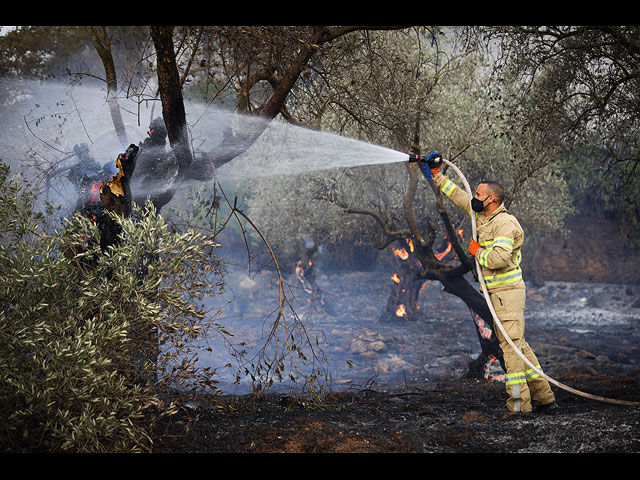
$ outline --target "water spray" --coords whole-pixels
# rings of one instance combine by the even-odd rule
[[[487,304],[491,312],[494,322],[503,335],[507,342],[513,349],[516,353],[531,369],[551,383],[562,389],[580,396],[602,402],[635,407],[640,407],[640,402],[629,401],[607,398],[583,392],[563,384],[547,375],[540,369],[533,365],[517,347],[507,333],[499,319],[491,302],[487,288],[483,278],[479,263],[475,262],[477,270],[477,277]],[[444,163],[453,169],[462,180],[466,191],[470,199],[474,197],[466,177],[452,162],[441,157]],[[417,155],[413,154],[409,156],[409,163],[417,163],[423,168],[427,168],[426,163],[438,153],[434,152],[427,156]],[[477,237],[476,220],[475,215],[471,215],[472,231],[472,236],[477,242]]]

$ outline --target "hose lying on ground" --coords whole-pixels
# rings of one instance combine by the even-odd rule
[[[583,397],[607,403],[638,407],[640,406],[640,402],[629,401],[607,398],[583,392],[563,384],[552,378],[547,375],[529,361],[521,351],[517,347],[508,335],[500,321],[495,311],[491,301],[484,281],[479,263],[475,262],[477,267],[478,279],[488,306],[493,317],[494,323],[500,330],[508,343],[522,360],[539,375],[551,383],[562,389]],[[463,182],[470,199],[474,197],[466,178],[458,168],[454,164],[443,158],[444,163],[448,165],[456,172]],[[473,238],[477,240],[476,223],[475,215],[471,215],[472,231]]]

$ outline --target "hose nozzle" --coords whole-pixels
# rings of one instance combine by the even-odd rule
[[[415,154],[410,154],[409,157],[409,163],[428,162],[434,160],[439,157],[442,158],[437,150],[426,156]]]

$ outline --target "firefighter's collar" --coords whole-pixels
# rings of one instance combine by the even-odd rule
[[[504,212],[508,213],[505,206],[504,207],[504,203],[502,203],[496,210],[489,215],[484,215],[486,216],[486,220],[489,221],[494,218],[494,217],[500,213]]]

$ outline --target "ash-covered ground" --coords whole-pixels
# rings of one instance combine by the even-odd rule
[[[419,298],[421,318],[413,322],[382,317],[391,290],[389,273],[368,271],[318,276],[317,282],[330,309],[307,304],[306,296],[292,279],[288,292],[298,316],[304,325],[310,338],[315,339],[328,359],[329,390],[344,391],[368,387],[391,388],[445,378],[456,378],[466,373],[468,362],[476,358],[481,350],[471,313],[460,299],[443,291],[439,282],[428,281]],[[526,324],[528,341],[539,355],[544,370],[557,373],[580,359],[595,369],[600,363],[609,363],[624,371],[632,371],[640,366],[640,285],[621,285],[555,282],[546,282],[541,288],[527,286]],[[268,315],[274,311],[273,281],[270,275],[236,278],[233,284],[233,299],[220,321],[240,340],[259,346],[269,326]],[[214,347],[211,359],[203,356],[201,361],[211,362],[213,366],[229,362],[224,349]],[[239,386],[224,381],[221,385],[227,394],[244,394],[251,390],[246,381]],[[497,366],[489,372],[491,378],[499,378],[501,371]],[[285,383],[279,390],[287,392],[290,386]],[[271,298],[263,292],[271,292]]]
[[[509,453],[514,452],[610,452],[627,453],[640,451],[640,412],[638,408],[596,401],[552,386],[561,408],[557,415],[511,415],[504,409],[505,393],[499,370],[493,370],[489,379],[477,380],[464,378],[468,362],[476,357],[480,349],[470,312],[460,299],[443,292],[437,282],[430,282],[419,298],[424,317],[416,322],[384,321],[380,318],[389,292],[388,275],[378,272],[353,272],[339,275],[320,275],[318,281],[335,314],[329,315],[305,305],[302,295],[296,309],[309,332],[322,332],[323,349],[329,359],[330,384],[321,409],[317,403],[288,395],[286,385],[256,399],[241,388],[211,402],[201,399],[183,411],[183,416],[200,418],[185,436],[176,418],[160,426],[155,437],[155,452],[341,452],[345,453],[438,452],[442,453],[473,452]],[[547,282],[541,288],[528,287],[526,315],[528,341],[535,350],[546,373],[565,385],[601,397],[640,402],[640,285],[623,285]],[[252,301],[238,312],[248,333],[251,318],[264,314],[260,301]]]

